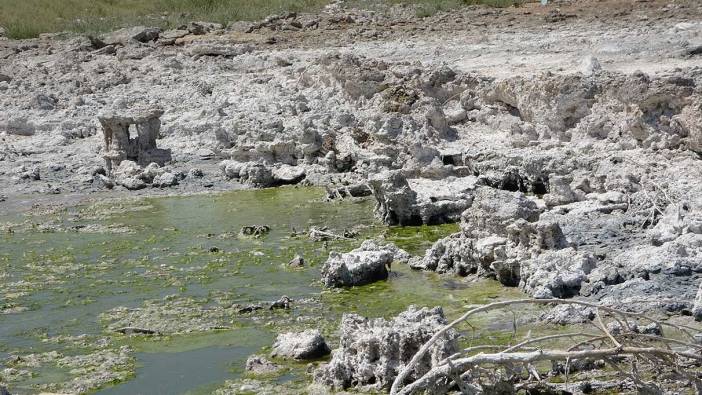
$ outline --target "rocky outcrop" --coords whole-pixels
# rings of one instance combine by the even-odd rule
[[[224,173],[225,176],[230,179],[236,179],[243,183],[251,185],[255,187],[270,187],[275,185],[271,168],[263,163],[257,162],[250,162],[244,163],[227,160],[220,163],[220,168]]]
[[[476,187],[479,180],[475,177],[452,177],[436,180],[425,178],[416,178],[408,179],[402,171],[393,171],[379,174],[370,178],[369,184],[376,200],[376,214],[385,224],[394,225],[438,224],[456,222],[460,219],[460,215],[470,204],[472,200],[472,192]]]
[[[462,215],[461,232],[438,241],[428,250],[423,258],[415,258],[410,261],[410,266],[415,269],[435,271],[442,273],[449,272],[464,276],[471,274],[495,278],[503,284],[509,286],[518,286],[526,292],[536,298],[571,297],[579,294],[580,288],[596,265],[596,260],[591,254],[579,252],[572,248],[557,222],[539,219],[541,210],[535,202],[518,192],[503,191],[481,186],[476,192],[472,204]]]
[[[197,21],[193,21],[187,24],[187,29],[191,34],[196,35],[203,35],[214,31],[223,29],[225,27],[221,24],[212,22]]]
[[[473,202],[462,214],[461,228],[466,235],[477,237],[491,235],[506,236],[508,232],[508,226],[519,220],[533,222],[537,220],[541,211],[534,202],[521,193],[505,191],[487,187],[483,187],[476,191]]]
[[[550,310],[540,316],[540,319],[545,322],[561,325],[568,325],[586,323],[594,319],[596,315],[594,308],[579,305],[567,304],[562,304],[554,307]]]
[[[596,266],[596,258],[588,253],[578,252],[569,248],[558,250],[547,250],[533,258],[524,261],[520,268],[519,284],[521,289],[535,298],[566,298],[578,295],[582,284],[587,280],[588,276]]]
[[[366,240],[359,248],[343,254],[331,252],[329,257],[321,269],[322,283],[327,287],[345,287],[363,285],[377,281],[387,279],[390,266],[394,260],[407,261],[410,255],[393,245],[381,245],[371,240]]]
[[[417,198],[417,193],[411,189],[405,176],[399,171],[385,173],[376,177],[371,178],[369,182],[377,203],[375,211],[384,223],[391,225],[409,225],[421,223],[421,219],[416,206]]]
[[[325,341],[318,330],[309,330],[298,333],[290,332],[278,335],[278,336],[273,346],[272,357],[292,358],[298,360],[307,360],[320,358],[330,353],[330,350]]]
[[[540,212],[535,203],[518,192],[502,191],[487,187],[481,187],[476,191],[471,206],[462,213],[461,232],[438,241],[428,250],[422,259],[413,259],[409,266],[417,269],[437,271],[443,273],[451,272],[461,275],[475,274],[488,275],[496,270],[490,266],[496,261],[501,262],[509,259],[508,242],[515,246],[521,246],[528,249],[533,239],[538,238],[538,233],[530,221],[537,220]]]
[[[188,46],[189,54],[197,58],[204,56],[212,56],[233,57],[248,53],[253,51],[253,47],[249,44],[225,44],[205,42],[200,42]]]
[[[352,388],[359,390],[387,391],[400,370],[406,365],[420,347],[447,324],[442,309],[437,307],[432,309],[411,307],[391,320],[366,318],[355,314],[345,314],[341,321],[339,347],[333,351],[331,361],[314,371],[314,382],[340,390]],[[431,347],[424,357],[409,374],[409,379],[416,379],[427,372],[440,361],[457,351],[457,333],[451,329]]]
[[[136,109],[125,111],[102,113],[98,118],[103,129],[105,151],[103,155],[108,173],[112,171],[113,167],[117,167],[125,160],[132,160],[143,167],[152,162],[162,165],[171,160],[171,151],[157,148],[156,140],[160,137],[160,118],[163,113],[162,109],[154,108]]]
[[[487,100],[506,104],[517,111],[518,116],[525,121],[546,126],[550,132],[554,133],[558,137],[563,137],[562,133],[576,125],[583,118],[589,114],[596,92],[595,83],[579,75],[541,75],[535,78],[515,77],[498,82],[486,97]]]
[[[275,184],[281,185],[296,184],[300,182],[304,179],[306,175],[306,169],[302,166],[292,166],[284,164],[276,167],[272,170],[272,177]]]
[[[130,190],[137,190],[145,188],[149,186],[157,188],[163,188],[172,187],[178,185],[180,181],[184,179],[185,175],[181,173],[173,173],[155,163],[151,163],[142,169],[137,163],[130,160],[123,160],[117,168],[113,170],[114,183],[122,186]]]
[[[284,164],[275,166],[272,166],[262,161],[254,162],[241,162],[233,160],[226,160],[221,162],[219,166],[226,178],[237,180],[242,183],[261,188],[268,187],[292,184],[296,184],[305,179],[306,173],[306,169],[302,166],[292,166]]]

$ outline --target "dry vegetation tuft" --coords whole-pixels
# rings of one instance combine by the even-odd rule
[[[5,28],[10,38],[28,38],[35,37],[42,33],[68,31],[87,33],[103,32],[126,26],[145,25],[172,28],[194,20],[226,23],[239,20],[257,20],[269,15],[286,11],[315,11],[328,4],[330,0],[83,0],[0,0],[0,26]],[[524,0],[383,0],[387,3],[406,3],[417,4],[418,16],[427,16],[443,10],[447,10],[468,4],[483,4],[500,7],[514,5]]]
[[[0,0],[0,25],[6,28],[8,35],[13,38],[30,38],[46,32],[70,31],[91,33],[108,31],[120,27],[139,25],[159,26],[164,28],[175,27],[193,20],[201,20],[224,23],[239,20],[256,20],[272,14],[284,11],[316,10],[326,4],[329,0],[260,0],[256,1],[244,0],[21,0]]]

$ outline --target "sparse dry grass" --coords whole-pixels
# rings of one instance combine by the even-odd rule
[[[142,24],[167,28],[175,27],[193,20],[202,20],[224,23],[239,20],[253,20],[260,19],[268,15],[284,11],[314,10],[328,3],[328,0],[0,0],[0,25],[6,28],[9,36],[15,38],[24,38],[35,37],[44,32],[73,31],[80,32],[102,32],[122,27]]]
[[[0,26],[5,27],[9,36],[13,38],[25,38],[36,37],[41,33],[67,31],[90,33],[103,32],[126,26],[132,26],[141,24],[166,28],[178,26],[193,20],[201,20],[226,23],[238,20],[257,20],[271,14],[287,11],[314,11],[329,3],[329,0],[0,0]],[[448,10],[468,4],[483,4],[500,7],[509,6],[524,0],[375,0],[371,3],[382,1],[388,3],[408,3],[417,5],[418,16],[429,16],[439,11]]]

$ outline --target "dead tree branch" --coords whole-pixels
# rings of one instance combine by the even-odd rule
[[[650,364],[656,369],[663,365],[678,370],[679,361],[684,360],[702,361],[702,346],[680,340],[658,336],[636,333],[630,328],[628,319],[636,319],[654,323],[660,327],[672,328],[692,338],[691,328],[656,320],[642,313],[630,312],[579,300],[547,299],[520,299],[492,303],[474,307],[435,333],[400,371],[391,386],[391,395],[409,394],[428,389],[442,378],[450,378],[461,389],[471,388],[456,380],[471,379],[469,373],[484,365],[498,366],[508,370],[511,366],[519,365],[528,367],[529,376],[541,380],[532,363],[543,361],[571,361],[579,359],[603,359],[609,363],[622,358],[634,358],[629,361],[634,362],[638,358],[644,364]],[[437,340],[441,338],[454,328],[476,314],[501,309],[512,306],[529,304],[536,305],[572,304],[594,308],[596,312],[594,325],[602,334],[579,332],[575,333],[557,334],[527,339],[498,352],[493,352],[502,348],[495,345],[479,345],[470,347],[441,361],[422,377],[401,388],[409,374]],[[586,339],[565,350],[553,349],[534,349],[535,345],[558,339],[584,337]],[[603,312],[611,319],[613,324],[619,324],[619,330],[613,333],[603,320]],[[685,349],[673,349],[671,345],[684,346]],[[635,377],[636,382],[642,382],[639,377]],[[680,373],[680,377],[685,377],[685,373]]]

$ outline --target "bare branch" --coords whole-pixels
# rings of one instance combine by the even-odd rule
[[[627,332],[616,336],[608,330],[602,318],[602,312],[607,313],[620,324],[622,331],[626,331],[628,327],[627,317],[649,321],[661,327],[665,326],[673,328],[693,338],[689,331],[695,328],[658,321],[642,313],[631,312],[578,300],[548,299],[520,299],[496,302],[471,308],[461,316],[435,333],[400,371],[391,386],[391,395],[406,394],[426,387],[432,380],[452,374],[454,369],[464,372],[469,369],[475,369],[478,365],[487,364],[499,365],[506,369],[513,364],[519,364],[527,366],[533,362],[548,360],[567,360],[586,358],[611,358],[621,356],[643,356],[647,359],[660,359],[662,363],[676,362],[680,357],[702,361],[702,353],[675,350],[668,346],[672,344],[684,345],[700,352],[702,347],[683,341],[656,336],[652,336]],[[601,336],[587,333],[576,333],[552,335],[531,339],[527,339],[498,353],[486,354],[481,352],[477,354],[460,358],[454,355],[442,361],[421,378],[401,389],[409,373],[437,341],[449,331],[473,315],[512,306],[526,304],[540,305],[555,304],[569,304],[585,306],[596,309],[596,327],[605,335]],[[540,343],[555,339],[570,337],[586,337],[589,338],[565,350],[552,350],[518,351],[531,344]],[[497,346],[483,345],[466,348],[464,354],[485,350],[497,350]],[[651,347],[636,341],[636,339],[653,341],[662,343],[667,348]],[[606,347],[604,340],[609,340],[615,347]],[[592,345],[591,349],[579,350],[587,344]],[[530,372],[535,377],[539,377],[538,373]],[[596,342],[603,342],[598,347]]]
[[[597,338],[601,336],[592,334],[585,333],[569,333],[565,334],[558,334],[529,339],[517,344],[502,351],[504,353],[517,351],[525,346],[530,344],[537,343],[560,338],[584,337],[588,337]]]
[[[511,363],[531,363],[548,360],[552,361],[559,360],[593,358],[603,358],[624,355],[637,355],[642,354],[677,357],[681,356],[702,362],[702,355],[682,351],[678,352],[654,347],[634,347],[622,346],[612,348],[592,350],[574,351],[550,350],[540,350],[529,352],[524,352],[485,354],[481,353],[473,356],[453,360],[451,365],[446,364],[435,367],[419,379],[403,388],[397,394],[401,395],[410,394],[426,388],[439,377],[445,377],[452,374],[452,369],[463,371],[475,365],[482,365],[486,364],[503,365]]]

